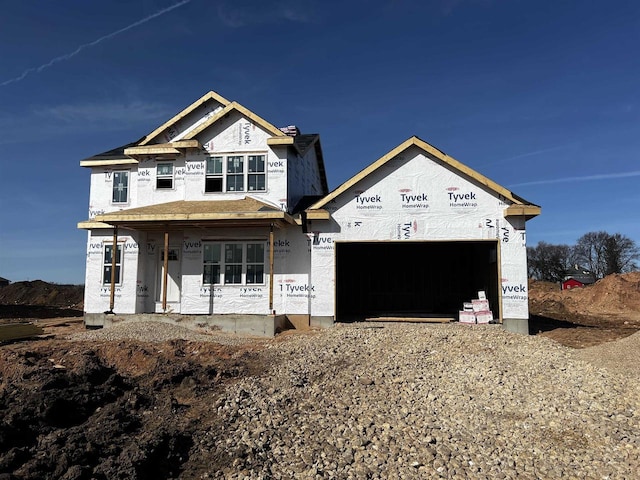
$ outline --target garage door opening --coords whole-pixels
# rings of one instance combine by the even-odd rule
[[[463,303],[478,297],[478,291],[485,291],[495,318],[499,318],[499,305],[497,247],[497,241],[452,241],[448,242],[336,242],[336,320],[342,322],[357,321],[376,316],[449,316],[457,319],[459,310],[463,309]]]

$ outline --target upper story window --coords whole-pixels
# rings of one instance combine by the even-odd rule
[[[207,160],[206,169],[205,192],[223,192],[223,157],[219,156],[215,157],[209,157]]]
[[[265,179],[266,175],[265,164],[265,155],[248,155],[248,191],[265,191]]]
[[[174,167],[173,163],[158,163],[156,167],[156,189],[172,189],[174,180]]]
[[[112,199],[112,203],[128,203],[129,177],[129,171],[114,171],[113,174]]]
[[[212,156],[207,159],[205,185],[205,192],[209,193],[218,192],[229,192],[262,191],[266,191],[266,155],[229,155],[227,156]]]
[[[244,166],[245,164],[243,156],[229,156],[227,159],[227,178],[226,187],[227,191],[244,191]]]

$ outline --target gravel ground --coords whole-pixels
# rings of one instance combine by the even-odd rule
[[[636,380],[576,358],[575,352],[547,339],[511,334],[494,325],[354,324],[273,340],[260,340],[268,372],[258,377],[244,377],[229,387],[211,408],[220,417],[217,427],[198,431],[189,460],[210,466],[210,472],[200,478],[314,478],[359,479],[363,478],[578,479],[635,479],[640,471],[640,387]],[[111,330],[81,333],[83,339],[137,328],[119,325]],[[205,335],[209,340],[223,342],[229,335]],[[154,329],[172,331],[178,327],[163,326]],[[245,338],[236,341],[255,342]]]
[[[64,336],[67,340],[78,341],[106,341],[135,340],[143,342],[160,342],[180,339],[192,341],[213,342],[225,345],[243,345],[249,343],[259,344],[270,340],[268,338],[229,333],[206,328],[194,329],[183,327],[174,323],[154,321],[152,322],[122,322],[111,327],[84,331]]]
[[[576,358],[601,366],[614,373],[616,373],[640,383],[640,331],[630,336],[618,340],[587,348],[575,351]],[[637,477],[640,478],[640,472]]]

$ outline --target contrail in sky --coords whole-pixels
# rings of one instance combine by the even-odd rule
[[[80,45],[77,49],[72,52],[54,58],[48,62],[37,67],[33,67],[26,70],[19,76],[0,83],[0,87],[23,80],[27,76],[32,73],[39,73],[57,63],[70,59],[78,54],[85,49],[96,45],[102,42],[143,24],[155,18],[182,6],[190,2],[192,0],[183,0],[175,4],[164,9],[158,11],[142,19],[116,31],[103,36],[89,43]]]
[[[560,183],[565,183],[585,181],[602,180],[640,176],[640,171],[631,171],[629,172],[607,174],[601,174],[577,177],[569,177],[536,181],[516,184],[511,184],[510,187],[514,187],[538,185],[542,185]]]

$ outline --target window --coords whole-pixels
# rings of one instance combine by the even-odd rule
[[[266,155],[229,155],[225,157],[219,156],[208,157],[206,165],[205,190],[206,193],[225,192],[266,191]]]
[[[112,254],[113,248],[113,244],[105,244],[104,247],[103,276],[103,285],[111,285],[111,276],[113,265],[113,259]],[[122,249],[122,244],[117,244],[116,252],[115,275],[115,284],[121,284],[121,271]]]
[[[208,157],[206,166],[205,192],[223,192],[223,157],[217,156],[215,157]]]
[[[247,266],[246,275],[246,284],[260,284],[264,283],[264,244],[259,243],[257,244],[247,244],[246,248],[247,250],[247,258],[246,262]]]
[[[248,158],[248,191],[265,191],[265,155],[250,155]]]
[[[203,284],[208,285],[218,284],[233,285],[256,284],[264,284],[265,243],[257,243],[231,242],[227,243],[219,242],[203,242]]]
[[[156,167],[156,189],[173,189],[173,163],[158,163]]]
[[[203,261],[204,265],[203,280],[203,284],[220,284],[220,268],[221,260],[220,256],[221,250],[221,244],[217,243],[204,243]]]
[[[241,244],[225,244],[225,265],[224,284],[242,284],[243,245]]]
[[[112,203],[128,203],[128,193],[129,175],[129,171],[113,171]]]
[[[227,191],[244,191],[244,157],[240,156],[229,156],[227,159]]]

